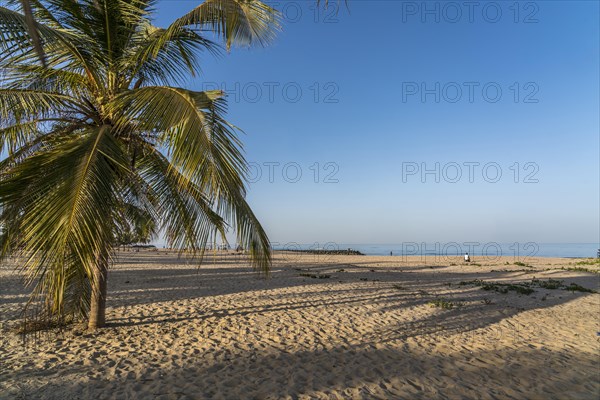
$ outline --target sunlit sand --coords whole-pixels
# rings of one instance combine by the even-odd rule
[[[368,256],[327,256],[276,252],[271,278],[266,280],[254,274],[242,257],[230,253],[207,257],[200,268],[171,252],[143,250],[139,252],[120,252],[109,276],[108,327],[92,334],[75,327],[49,334],[25,345],[14,331],[27,293],[12,265],[2,265],[0,285],[0,313],[2,317],[0,398],[76,399],[80,398],[219,399],[306,399],[375,398],[596,399],[600,391],[598,355],[600,343],[600,294],[562,288],[548,289],[533,285],[531,295],[483,289],[472,282],[478,279],[503,284],[553,279],[597,291],[600,274],[574,270],[577,260],[540,258],[527,260],[527,266],[514,265],[512,258],[464,263],[460,256],[453,260]],[[584,267],[597,272],[598,264]]]

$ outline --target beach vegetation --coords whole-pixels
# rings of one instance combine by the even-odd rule
[[[452,309],[456,307],[461,307],[462,303],[458,302],[454,302],[446,299],[444,298],[437,298],[428,302],[429,306],[432,307],[444,309]]]
[[[515,265],[523,267],[533,268],[533,266],[520,261],[516,261],[518,262],[514,262],[514,266]]]
[[[461,281],[458,285],[468,285],[479,286],[482,290],[491,291],[495,291],[504,294],[508,294],[510,290],[520,294],[529,295],[535,292],[534,288],[539,288],[551,290],[558,290],[556,289],[592,293],[596,293],[596,291],[581,286],[575,283],[573,283],[566,285],[561,281],[552,279],[542,280],[533,278],[531,281],[519,283],[503,283],[479,280]]]
[[[302,273],[298,276],[313,278],[314,279],[327,279],[331,277],[330,275],[326,274],[321,274],[317,273],[317,274],[306,273]]]

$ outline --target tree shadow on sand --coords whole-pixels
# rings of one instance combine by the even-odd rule
[[[443,272],[425,268],[375,270],[359,265],[339,263],[310,266],[310,272],[332,275],[329,279],[313,279],[299,275],[307,266],[276,264],[271,279],[261,279],[249,268],[226,259],[198,268],[180,264],[165,264],[157,258],[155,268],[141,268],[129,261],[111,271],[109,282],[109,328],[83,341],[102,341],[103,333],[114,340],[104,343],[106,354],[95,356],[96,364],[85,365],[50,362],[37,375],[29,369],[6,371],[1,375],[6,384],[0,387],[6,394],[31,398],[139,398],[141,393],[150,398],[199,399],[210,398],[298,398],[305,396],[317,398],[388,399],[482,398],[501,399],[536,399],[597,398],[600,390],[598,355],[582,350],[599,341],[594,332],[582,332],[581,340],[588,346],[550,350],[543,343],[554,327],[519,323],[519,314],[530,311],[540,311],[597,294],[541,289],[530,295],[492,293],[460,282],[478,279],[510,282],[531,280],[533,274],[520,272]],[[246,339],[233,353],[226,343],[209,353],[194,348],[194,344],[205,339],[201,333],[180,335],[185,342],[184,350],[192,353],[169,361],[148,359],[140,342],[128,342],[127,336],[141,329],[170,333],[207,323],[236,319],[238,323],[252,317],[270,315],[277,324],[277,317],[298,311],[321,312],[365,307],[382,315],[400,315],[394,319],[380,320],[356,341],[334,341],[293,352],[265,336],[266,347],[252,351]],[[14,307],[26,292],[17,282],[17,275],[2,279],[0,293],[11,293],[5,303]],[[545,276],[597,289],[597,276],[562,277],[564,270]],[[411,310],[429,306],[434,299],[444,299],[458,305],[448,310],[437,309],[411,317]],[[241,296],[250,291],[256,302],[204,302],[216,296]],[[124,349],[128,367],[120,368],[111,353]],[[145,315],[133,315],[131,310],[149,304],[151,312]],[[191,306],[175,314],[168,304],[183,303]],[[320,328],[312,325],[305,328],[312,332]],[[298,319],[298,327],[306,323]],[[113,315],[118,310],[122,318]]]
[[[366,342],[360,347],[347,346],[311,351],[264,353],[246,352],[221,360],[210,360],[201,355],[173,367],[160,370],[137,364],[134,354],[131,359],[136,367],[135,372],[118,377],[107,378],[98,373],[80,382],[82,370],[70,369],[45,371],[48,375],[57,374],[56,379],[42,388],[24,382],[7,390],[7,394],[18,391],[29,398],[62,399],[90,398],[99,399],[135,399],[140,397],[155,399],[288,399],[307,398],[330,399],[530,399],[597,399],[600,392],[597,360],[594,355],[575,351],[554,351],[521,347],[449,352],[441,348],[388,348]]]

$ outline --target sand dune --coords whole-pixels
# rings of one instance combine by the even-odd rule
[[[560,269],[574,267],[575,260],[539,258],[527,261],[532,267],[515,266],[509,257],[467,266],[459,260],[424,260],[419,258],[303,255],[278,252],[271,279],[260,279],[240,256],[220,254],[206,259],[201,268],[172,252],[121,252],[109,276],[108,327],[92,334],[71,330],[42,337],[39,342],[23,346],[13,329],[27,295],[11,265],[4,265],[0,272],[0,309],[3,327],[0,342],[0,398],[51,399],[435,399],[597,399],[600,395],[600,294],[535,287],[532,295],[481,290],[479,286],[459,284],[473,279],[510,283],[552,278],[598,290],[600,274]],[[435,301],[454,305],[446,309],[430,305]]]

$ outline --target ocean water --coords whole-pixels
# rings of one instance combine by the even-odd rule
[[[339,250],[350,249],[357,250],[366,255],[390,255],[390,251],[394,256],[443,256],[447,257],[462,256],[467,252],[474,257],[482,256],[488,258],[492,258],[500,256],[507,256],[520,259],[530,257],[556,257],[575,258],[584,257],[596,258],[600,247],[600,243],[540,243],[532,242],[510,243],[486,242],[442,242],[426,243],[408,242],[392,244],[354,244],[329,242],[325,243],[302,244],[291,242],[273,247],[277,250]]]
[[[500,256],[512,257],[516,259],[524,259],[530,257],[588,258],[597,258],[600,243],[543,243],[531,242],[509,243],[487,242],[409,242],[390,244],[368,244],[325,242],[305,243],[289,242],[287,243],[272,243],[273,249],[278,250],[343,250],[348,249],[357,250],[366,255],[384,255],[389,256],[391,251],[393,256],[432,256],[449,257],[462,256],[467,252],[474,257],[484,257],[490,259]],[[166,246],[163,240],[151,243],[161,248]],[[235,249],[236,245],[232,243],[229,248]]]

